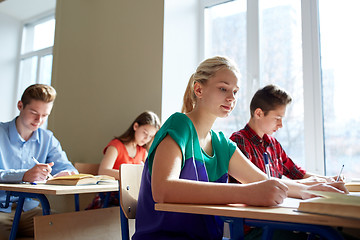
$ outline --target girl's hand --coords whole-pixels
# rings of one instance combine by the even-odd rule
[[[256,206],[272,206],[277,205],[282,203],[283,201],[287,196],[288,187],[283,183],[276,179],[269,179],[271,180],[266,180],[258,182],[248,184],[249,190],[249,202],[245,204]]]
[[[330,183],[322,183],[310,186],[307,188],[308,190],[321,191],[335,192],[340,193],[347,194],[349,193],[344,184],[344,182],[334,182]],[[317,197],[313,195],[308,193],[302,192],[302,199],[306,199],[315,197]]]
[[[321,183],[328,183],[336,181],[333,178],[329,177],[326,178],[324,177],[310,176],[310,177],[298,180],[295,180],[299,183],[307,185],[313,185]]]
[[[307,185],[314,185],[320,183],[332,183],[336,182],[337,176],[328,177],[326,176],[310,176],[312,177],[304,178],[299,180],[295,180],[299,183],[301,183]],[[344,179],[343,176],[340,176],[339,181],[342,182],[343,182]]]

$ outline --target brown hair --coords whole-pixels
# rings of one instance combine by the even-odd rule
[[[198,82],[205,85],[209,78],[213,77],[216,73],[218,71],[222,69],[226,68],[234,72],[239,73],[239,71],[235,63],[230,59],[226,57],[218,56],[214,56],[216,57],[209,58],[200,63],[200,64],[197,68],[195,73],[190,77],[187,87],[184,94],[183,100],[183,104],[181,112],[186,113],[190,112],[194,109],[196,102],[196,96],[194,92],[194,83]]]
[[[251,117],[253,117],[254,113],[257,108],[259,108],[263,111],[266,116],[270,110],[275,110],[277,107],[286,105],[290,103],[291,103],[292,99],[290,95],[284,90],[275,85],[270,84],[261,89],[258,90],[253,97],[250,104],[250,109]]]
[[[153,112],[149,111],[145,111],[138,116],[136,118],[132,123],[128,129],[121,135],[114,138],[120,140],[123,144],[128,143],[134,140],[135,136],[135,132],[133,127],[136,122],[140,126],[145,125],[149,125],[154,126],[158,131],[160,128],[160,121],[157,115]],[[147,144],[145,144],[144,147],[147,148]]]
[[[23,103],[23,107],[26,108],[24,107],[32,101],[30,100],[38,100],[42,101],[46,103],[49,103],[54,101],[56,97],[56,90],[51,86],[43,84],[33,84],[26,88],[21,98],[21,102]]]

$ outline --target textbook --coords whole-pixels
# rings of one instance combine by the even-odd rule
[[[61,185],[78,185],[97,184],[103,184],[115,182],[115,178],[110,176],[105,175],[101,175],[81,174],[77,174],[73,175],[69,175],[65,176],[55,177],[46,181],[46,184]]]
[[[345,185],[349,192],[360,192],[360,182],[358,181],[354,182],[356,181],[352,181],[352,182],[345,183]]]
[[[320,197],[316,197],[311,199],[305,200],[300,202],[298,209],[298,211],[302,212],[323,214],[330,215],[345,217],[356,218],[360,218],[360,194],[343,194],[334,192],[314,191],[305,191]]]

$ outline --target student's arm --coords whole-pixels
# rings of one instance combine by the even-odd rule
[[[304,177],[304,182],[308,182],[310,180],[316,182],[329,182],[327,183],[333,182],[337,180],[337,176],[325,176],[312,173],[308,172],[307,171]],[[344,181],[343,176],[340,176],[339,182],[340,181]]]
[[[344,184],[344,182],[321,183],[310,185],[303,184],[293,180],[283,179],[281,181],[286,184],[289,188],[289,196],[297,198],[306,199],[313,197],[315,197],[313,195],[306,193],[303,192],[303,190],[308,190],[325,191],[343,193],[349,193]]]
[[[246,177],[251,178],[251,181],[263,180],[259,182],[247,184],[235,184],[215,183],[203,182],[179,179],[182,161],[182,154],[180,149],[176,142],[168,135],[167,135],[158,146],[154,158],[152,170],[152,192],[155,202],[184,203],[220,204],[235,203],[243,203],[251,205],[264,206],[269,206],[281,203],[286,196],[287,187],[278,180],[265,180],[265,175],[257,173],[256,177],[252,177],[251,174],[246,174]],[[230,161],[230,167],[232,166],[231,162],[239,159],[238,155],[240,151],[236,150],[237,154],[234,154]],[[245,174],[246,170],[240,172]],[[253,172],[259,172],[255,170]]]
[[[113,146],[109,146],[106,150],[106,151],[99,167],[98,174],[101,175],[106,175],[111,176],[118,180],[119,178],[119,170],[115,169],[113,169],[113,167],[118,156],[118,152],[116,148]]]
[[[245,157],[242,152],[237,149],[235,152],[233,157],[230,161],[229,170],[229,174],[231,175],[239,181],[243,183],[247,183],[252,182],[263,180],[267,176],[253,164],[249,161]],[[343,182],[336,182],[329,184],[322,183],[314,184],[310,186],[303,184],[296,182],[298,181],[281,179],[279,181],[287,185],[288,189],[287,195],[290,197],[305,199],[312,197],[312,195],[303,192],[303,190],[310,190],[327,191],[344,193],[348,192],[344,186]]]

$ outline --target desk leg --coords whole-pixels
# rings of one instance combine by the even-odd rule
[[[273,230],[272,228],[268,226],[264,226],[263,229],[262,240],[271,240],[273,236]]]
[[[15,240],[18,228],[18,227],[22,212],[25,199],[26,198],[34,198],[39,199],[40,202],[42,207],[43,213],[43,215],[49,215],[50,213],[50,205],[48,201],[48,200],[44,194],[29,193],[21,192],[11,192],[13,191],[7,192],[8,195],[20,197],[18,199],[18,200],[11,231],[9,239],[11,240]]]
[[[79,194],[74,194],[75,207],[75,211],[79,211],[80,210],[79,203]]]
[[[17,231],[21,215],[24,203],[25,198],[21,196],[20,196],[18,200],[16,209],[15,213],[12,227],[10,235],[9,240],[15,240],[16,238]]]
[[[245,235],[244,234],[244,219],[240,218],[222,217],[220,217],[223,221],[228,223],[229,225],[230,235],[230,239],[233,240],[243,240]]]
[[[122,238],[120,239],[124,240],[128,240],[130,239],[128,219],[126,217],[123,211],[121,205],[120,208],[120,212],[121,228],[121,232]]]
[[[107,208],[109,204],[110,197],[112,192],[109,192],[105,193],[105,196],[103,208]]]
[[[45,195],[41,194],[37,194],[36,197],[38,200],[39,198],[42,207],[43,215],[49,215],[51,214],[50,205],[48,201],[48,200]]]

